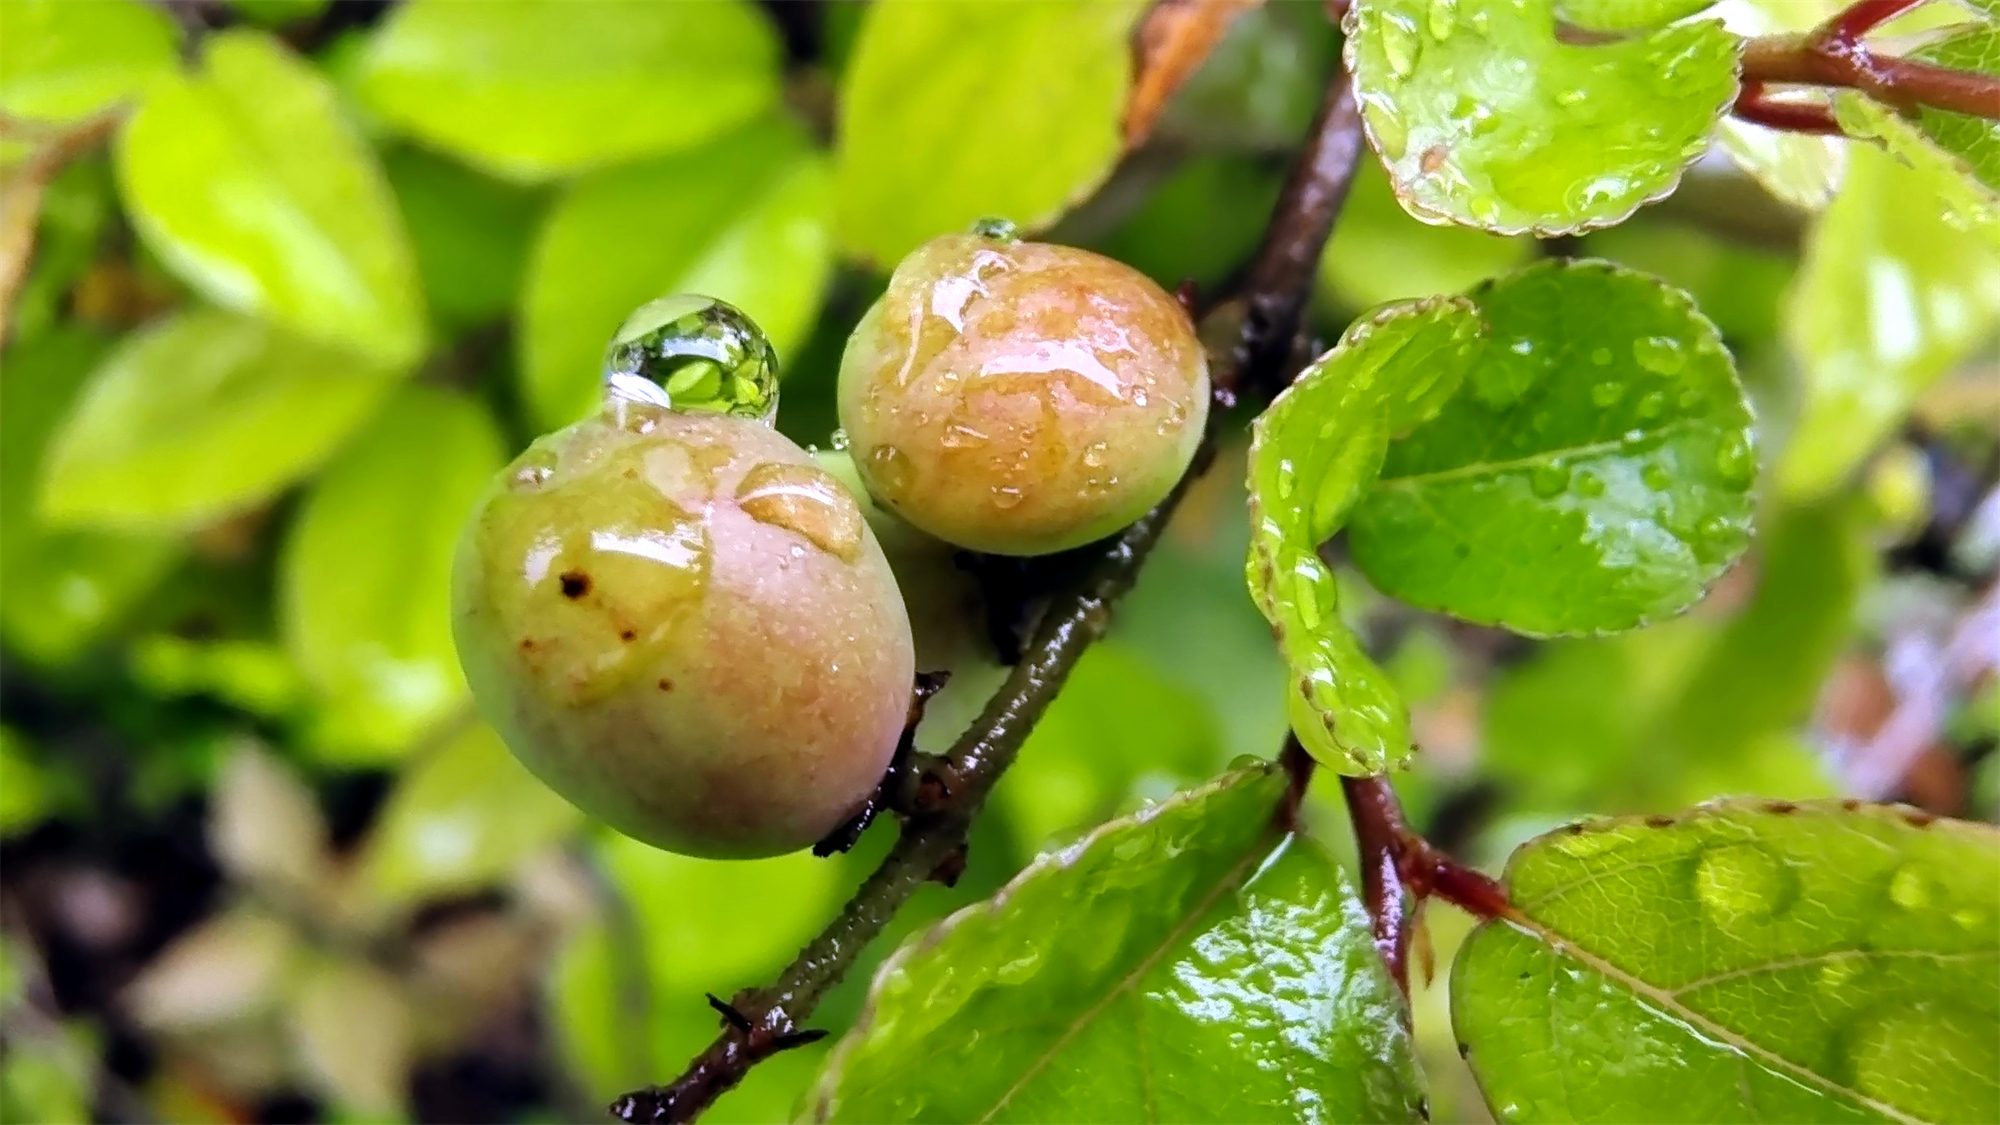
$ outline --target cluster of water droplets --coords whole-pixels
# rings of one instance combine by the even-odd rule
[[[607,397],[612,401],[648,403],[681,412],[726,414],[772,424],[778,405],[778,371],[775,352],[761,329],[741,310],[725,302],[701,295],[675,295],[655,299],[632,313],[616,333],[605,354],[604,373]]]

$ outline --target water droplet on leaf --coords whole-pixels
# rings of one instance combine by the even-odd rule
[[[1394,78],[1399,81],[1406,79],[1412,74],[1422,50],[1422,42],[1415,27],[1399,12],[1383,12],[1380,17],[1379,43],[1384,57]]]
[[[1457,0],[1432,0],[1427,15],[1427,27],[1432,38],[1440,43],[1448,39],[1455,29],[1457,17]]]
[[[1711,919],[1726,929],[1745,921],[1766,918],[1786,908],[1797,895],[1797,877],[1786,864],[1757,844],[1742,843],[1713,848],[1704,853],[1694,874],[1697,898]]]
[[[1680,343],[1668,337],[1660,336],[1647,336],[1634,341],[1633,348],[1635,361],[1645,369],[1661,375],[1672,375],[1678,373],[1685,365],[1685,355]]]
[[[1641,470],[1641,479],[1647,488],[1656,491],[1664,491],[1671,483],[1671,475],[1664,466],[1656,462],[1649,462]]]
[[[1659,418],[1665,410],[1665,395],[1658,391],[1651,391],[1642,397],[1637,406],[1637,413],[1641,419],[1650,420]]]
[[[1587,471],[1576,474],[1574,481],[1575,491],[1582,496],[1594,498],[1602,495],[1605,489],[1604,481],[1597,474]]]
[[[1936,887],[1931,878],[1914,864],[1899,867],[1891,877],[1888,889],[1889,898],[1896,905],[1905,909],[1919,909],[1930,905]]]
[[[1546,465],[1535,468],[1530,475],[1531,490],[1536,497],[1550,499],[1562,494],[1570,484],[1570,471],[1559,465]]]
[[[1607,381],[1595,385],[1592,389],[1591,396],[1593,404],[1601,408],[1610,407],[1622,398],[1625,390],[1623,384],[1615,381]]]
[[[1716,469],[1725,482],[1740,489],[1747,486],[1754,477],[1756,464],[1754,453],[1746,438],[1740,432],[1730,432],[1723,436],[1716,452]]]

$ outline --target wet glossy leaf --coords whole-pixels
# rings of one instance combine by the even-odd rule
[[[1473,225],[1504,233],[1570,233],[1616,224],[1641,205],[1672,192],[1684,168],[1705,149],[1709,132],[1736,92],[1737,40],[1713,20],[1685,23],[1606,43],[1578,46],[1557,41],[1552,6],[1521,0],[1359,0],[1350,11],[1346,47],[1371,143],[1388,168],[1406,208],[1423,219]]]
[[[14,0],[6,5],[4,34],[0,34],[0,112],[37,122],[68,123],[87,118],[137,93],[153,79],[176,68],[178,29],[168,12],[137,0]]]
[[[694,153],[638,164],[580,180],[552,206],[531,255],[520,314],[521,371],[534,415],[549,427],[565,424],[594,409],[602,392],[604,351],[625,318],[643,303],[672,292],[700,293],[732,303],[751,315],[786,361],[812,328],[831,268],[827,167],[796,126],[765,121]]]
[[[334,90],[324,78],[267,33],[236,29],[207,38],[202,72],[161,81],[122,131],[115,152],[123,199],[142,237],[178,275],[219,305],[272,318],[306,336],[365,351],[385,365],[413,363],[423,348],[423,313],[410,245],[376,158],[343,118]]]
[[[1417,424],[1454,392],[1477,354],[1478,316],[1464,298],[1437,298],[1387,307],[1350,328],[1338,345],[1308,368],[1254,423],[1248,470],[1251,541],[1245,573],[1253,600],[1271,625],[1291,672],[1288,705],[1292,728],[1314,758],[1344,773],[1373,773],[1398,766],[1410,752],[1408,716],[1402,700],[1340,616],[1334,577],[1317,550],[1339,530],[1380,471],[1390,436]]]
[[[1578,27],[1592,30],[1618,32],[1656,28],[1709,8],[1716,0],[1556,0],[1555,13],[1559,20]]]
[[[843,247],[886,268],[922,241],[991,215],[1007,218],[1027,229],[1044,228],[1106,177],[1121,150],[1119,127],[1132,70],[1130,31],[1144,4],[1141,0],[1051,0],[1027,5],[998,0],[962,0],[947,4],[878,4],[870,7],[843,83],[835,180],[838,234]]]
[[[1717,125],[1717,144],[1737,166],[1759,181],[1773,196],[1789,204],[1812,211],[1822,210],[1832,199],[1844,175],[1848,143],[1842,138],[1771,129],[1728,113]],[[1843,6],[1834,0],[1724,0],[1712,9],[1732,32],[1742,36],[1806,32],[1837,12]]]
[[[263,501],[313,469],[375,409],[396,382],[396,373],[355,356],[323,348],[263,323],[215,310],[197,309],[176,315],[127,339],[94,374],[53,443],[38,497],[42,512],[55,522],[134,528],[190,528]]]
[[[1523,263],[1533,252],[1531,239],[1496,235],[1475,229],[1425,224],[1402,209],[1379,163],[1365,161],[1357,171],[1352,189],[1319,265],[1320,292],[1348,309],[1365,308],[1390,301],[1464,291],[1472,285]]]
[[[121,618],[179,560],[180,548],[170,537],[154,534],[119,534],[46,528],[33,511],[49,439],[107,346],[101,339],[80,328],[63,325],[29,342],[14,344],[6,354],[6,377],[0,380],[0,571],[5,573],[7,596],[0,599],[0,633],[11,651],[37,664],[60,664],[71,660]]]
[[[1682,612],[1741,555],[1748,543],[1757,460],[1751,414],[1719,336],[1685,294],[1645,275],[1600,262],[1545,262],[1500,278],[1472,293],[1485,327],[1464,390],[1432,420],[1390,446],[1377,486],[1354,511],[1350,541],[1354,562],[1380,591],[1424,607],[1535,636],[1619,631]]]
[[[316,739],[327,752],[346,758],[394,757],[407,749],[418,735],[460,708],[467,698],[450,628],[450,564],[462,527],[504,460],[501,435],[482,405],[461,395],[424,386],[402,390],[314,484],[286,538],[280,562],[278,604],[286,645],[320,697],[321,709]]]
[[[414,149],[398,149],[385,154],[384,165],[412,241],[427,304],[438,325],[448,330],[464,330],[504,318],[516,299],[543,198],[541,194],[483,176],[462,166]]]
[[[475,722],[404,772],[370,837],[359,878],[374,893],[391,903],[410,903],[454,893],[466,893],[501,880],[526,859],[574,831],[583,815],[526,771],[489,727]]]
[[[525,180],[548,178],[694,147],[754,117],[775,103],[779,92],[779,43],[764,15],[744,0],[597,0],[581,6],[556,0],[504,0],[472,5],[443,0],[418,0],[398,6],[368,49],[360,89],[369,107],[397,129],[503,176]]]
[[[1506,881],[1521,920],[1486,924],[1468,939],[1452,972],[1453,1013],[1458,1037],[1499,1121],[1979,1122],[2000,1113],[2000,839],[1990,826],[1932,819],[1908,809],[1828,802],[1801,804],[1723,803],[1674,817],[1596,822],[1552,833],[1526,844],[1509,862]]]
[[[1796,255],[1720,236],[1713,232],[1679,222],[1632,222],[1588,236],[1585,247],[1589,253],[1656,276],[1693,297],[1698,308],[1718,326],[1732,352],[1740,356],[1761,350],[1778,339],[1780,309],[1797,267]]]
[[[811,1098],[811,1116],[829,1121],[1415,1121],[1422,1092],[1401,1018],[1403,1005],[1373,948],[1367,916],[1337,863],[1309,839],[1278,840],[1270,818],[1285,783],[1281,772],[1253,767],[1104,826],[1071,849],[1041,857],[991,900],[965,909],[899,950],[878,973],[863,1019],[837,1049]]]
[[[1810,234],[1798,280],[1788,302],[1786,343],[1804,372],[1805,402],[1776,475],[1785,495],[1803,500],[1838,488],[1862,459],[1902,421],[1916,395],[1962,362],[2000,326],[2000,250],[1954,227],[1942,212],[1924,174],[1867,145],[1855,145],[1843,191]]]

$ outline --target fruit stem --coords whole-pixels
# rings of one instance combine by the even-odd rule
[[[731,1007],[750,1030],[728,1027],[673,1083],[624,1095],[608,1108],[613,1117],[626,1122],[687,1122],[742,1079],[753,1065],[799,1042],[802,1022],[914,893],[941,871],[949,872],[984,801],[1085,651],[1108,627],[1112,605],[1128,590],[1194,478],[1213,460],[1211,439],[1185,476],[1157,507],[1093,551],[1095,563],[1057,589],[1013,672],[943,762],[953,782],[949,799],[907,818],[895,846],[836,917],[769,986],[738,995]],[[1275,393],[1297,370],[1291,363],[1297,329],[1333,219],[1344,202],[1361,150],[1360,120],[1344,66],[1334,74],[1310,138],[1299,155],[1247,278],[1248,308],[1230,370],[1217,375],[1218,386]],[[1212,411],[1210,439],[1220,416]]]

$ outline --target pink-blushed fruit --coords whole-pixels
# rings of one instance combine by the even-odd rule
[[[940,236],[916,249],[898,265],[882,298],[869,309],[848,341],[839,374],[838,413],[858,469],[872,495],[911,524],[950,543],[985,552],[1030,556],[1064,550],[1111,534],[1161,500],[1184,473],[1202,438],[1211,390],[1203,349],[1180,303],[1145,276],[1114,260],[1076,248],[975,233]]]
[[[480,711],[531,770],[581,808],[630,835],[674,852],[744,859],[788,852],[818,841],[852,815],[881,779],[905,722],[914,668],[910,628],[893,575],[853,496],[806,453],[758,419],[688,412],[612,397],[601,413],[540,439],[504,472],[473,518],[457,551],[453,621],[459,654]]]

